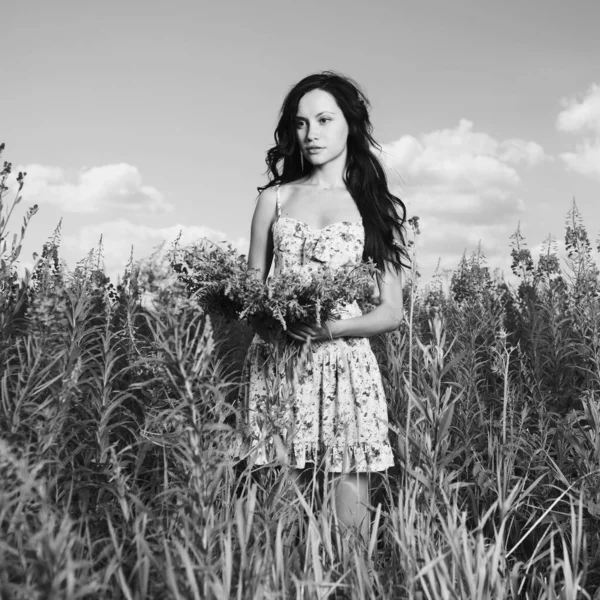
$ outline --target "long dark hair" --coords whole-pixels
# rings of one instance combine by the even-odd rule
[[[373,148],[382,149],[372,136],[372,126],[369,116],[369,101],[356,83],[349,78],[330,71],[326,71],[305,77],[291,89],[284,100],[275,134],[275,145],[267,151],[266,161],[270,180],[268,184],[258,188],[259,193],[270,187],[293,182],[309,174],[312,169],[310,162],[301,160],[301,152],[296,133],[296,123],[297,111],[300,100],[306,93],[318,88],[332,95],[348,123],[347,158],[344,182],[361,215],[365,231],[365,244],[363,260],[372,259],[381,271],[385,268],[386,263],[391,264],[397,272],[408,265],[409,259],[405,243],[404,228],[406,209],[404,203],[389,191],[386,177],[383,167],[373,152]]]

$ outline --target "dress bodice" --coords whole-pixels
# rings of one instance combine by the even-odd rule
[[[273,225],[274,260],[275,275],[285,270],[334,270],[359,264],[362,260],[364,244],[364,229],[361,221],[341,221],[335,222],[322,229],[317,229],[304,222],[291,217],[279,216]]]

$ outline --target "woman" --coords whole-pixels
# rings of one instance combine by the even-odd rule
[[[285,99],[275,134],[276,145],[270,149],[266,158],[271,180],[260,192],[252,222],[248,266],[266,280],[274,258],[276,274],[291,268],[310,271],[345,268],[370,258],[378,265],[379,305],[364,316],[356,304],[340,307],[337,319],[321,324],[307,323],[288,327],[288,337],[305,345],[305,356],[297,382],[284,381],[286,372],[274,350],[270,333],[273,323],[255,323],[257,331],[245,361],[248,380],[246,402],[255,464],[265,464],[282,456],[296,477],[311,465],[335,475],[335,501],[338,519],[347,527],[358,529],[366,540],[368,492],[368,473],[384,471],[394,463],[388,438],[387,409],[379,370],[367,337],[396,329],[403,318],[401,271],[406,254],[403,233],[405,205],[389,192],[384,172],[372,149],[379,147],[372,138],[367,99],[353,81],[330,71],[306,77],[292,88]],[[283,399],[287,382],[290,404]]]

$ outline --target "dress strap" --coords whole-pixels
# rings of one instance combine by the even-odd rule
[[[276,186],[276,200],[277,214],[277,218],[278,220],[281,216],[281,212],[280,195],[280,186]]]

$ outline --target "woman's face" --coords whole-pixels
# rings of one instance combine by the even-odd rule
[[[345,160],[349,128],[346,120],[341,110],[332,95],[322,89],[316,89],[306,93],[300,100],[296,118],[296,131],[301,150],[306,160],[316,166],[323,165],[340,157]]]

